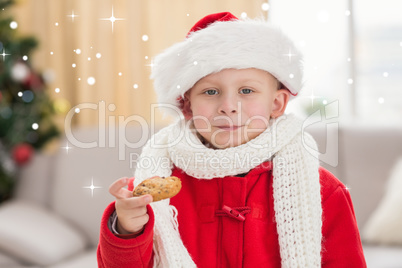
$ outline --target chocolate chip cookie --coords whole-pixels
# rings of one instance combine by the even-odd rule
[[[180,179],[174,176],[169,177],[154,177],[147,179],[142,182],[135,188],[133,192],[133,196],[139,196],[148,194],[152,195],[154,202],[159,201],[163,199],[170,198],[178,194],[181,189],[181,183]]]

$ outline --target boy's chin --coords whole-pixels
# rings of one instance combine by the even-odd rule
[[[236,147],[241,145],[247,142],[248,141],[239,140],[241,141],[227,140],[221,140],[217,141],[209,142],[209,143],[212,148],[219,149],[225,149],[233,147]]]
[[[234,135],[231,137],[224,137],[226,136],[219,137],[219,135],[216,136],[215,139],[208,141],[209,145],[212,145],[209,147],[212,147],[216,149],[225,149],[242,145],[256,138],[260,133],[253,133],[253,135],[242,135],[245,133],[241,133],[241,137],[240,135]]]

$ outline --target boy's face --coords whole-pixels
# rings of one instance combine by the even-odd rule
[[[261,134],[269,125],[269,119],[272,117],[278,117],[284,113],[289,97],[289,92],[285,89],[278,89],[278,81],[272,75],[265,71],[257,69],[226,69],[217,73],[211,74],[201,79],[186,93],[184,102],[183,111],[186,119],[193,119],[195,129],[210,145],[216,148],[225,148],[237,146],[245,143]]]

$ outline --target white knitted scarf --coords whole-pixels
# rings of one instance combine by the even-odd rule
[[[199,139],[187,122],[181,120],[163,129],[154,135],[144,147],[141,155],[137,163],[135,186],[147,178],[158,175],[165,177],[171,175],[173,164],[191,176],[198,179],[209,179],[235,175],[247,172],[262,163],[269,160],[273,160],[273,184],[275,216],[279,241],[282,267],[321,267],[321,239],[322,213],[318,167],[319,169],[318,155],[315,142],[310,135],[302,131],[302,121],[291,115],[285,115],[270,121],[270,127],[253,140],[239,146],[225,149],[215,149],[207,148]],[[170,199],[151,203],[155,216],[154,243],[154,267],[171,267],[176,268],[183,267],[187,268],[196,266],[184,245],[178,232],[177,211],[173,206],[169,205]]]

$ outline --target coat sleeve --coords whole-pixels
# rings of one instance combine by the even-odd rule
[[[126,268],[143,267],[145,268],[152,267],[153,263],[153,238],[154,216],[152,209],[149,205],[147,206],[149,217],[149,221],[145,227],[143,233],[135,238],[127,239],[120,238],[113,234],[108,225],[108,221],[115,209],[115,202],[112,202],[105,210],[101,220],[100,234],[100,238],[97,250],[97,259],[99,268]]]
[[[322,267],[329,268],[346,268],[350,267],[359,268],[367,268],[364,256],[359,232],[356,220],[353,206],[350,194],[347,188],[334,176],[326,170],[320,169],[320,175],[322,190],[323,225],[322,228],[323,239],[322,250]]]

